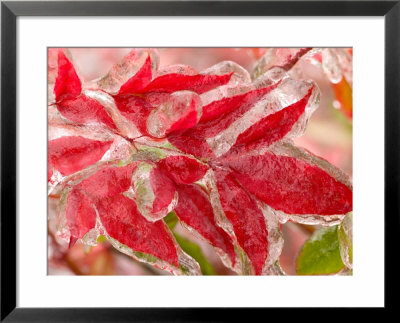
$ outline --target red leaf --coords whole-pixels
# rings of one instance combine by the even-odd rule
[[[54,89],[55,97],[56,101],[67,99],[72,99],[76,97],[80,94],[82,89],[80,80],[77,74],[73,65],[70,61],[66,56],[62,50],[58,50],[58,74],[55,82]]]
[[[213,209],[208,196],[201,188],[199,185],[194,184],[192,185],[179,185],[177,188],[179,195],[179,201],[175,211],[179,219],[198,232],[214,246],[220,249],[229,256],[233,267],[235,264],[235,251],[231,239],[225,231],[217,225],[214,216]]]
[[[263,267],[268,257],[268,232],[263,214],[251,196],[243,189],[240,186],[232,176],[232,175],[224,171],[216,170],[215,174],[217,182],[217,187],[220,197],[221,205],[227,218],[233,226],[233,230],[239,244],[246,253],[253,265],[256,275],[261,275]]]
[[[153,203],[153,207],[152,212],[159,212],[170,204],[174,196],[176,190],[174,184],[169,177],[168,177],[156,167],[151,170],[150,175],[150,184],[155,196]]]
[[[48,165],[48,171],[47,169],[48,177],[48,182],[49,182],[53,174],[53,170],[51,169],[51,165]]]
[[[111,198],[99,200],[96,206],[101,220],[109,236],[136,251],[152,255],[178,267],[178,260],[177,251],[173,241],[163,221],[151,222],[146,220],[139,212],[134,201],[123,195],[117,195]]]
[[[190,101],[190,106],[187,110],[185,114],[181,115],[181,118],[174,122],[168,130],[167,128],[166,134],[176,131],[181,130],[185,130],[189,129],[193,127],[197,124],[198,120],[198,113],[196,109],[196,104],[195,100]]]
[[[119,91],[118,95],[134,93],[136,93],[140,91],[147,86],[150,82],[152,78],[151,64],[152,64],[150,56],[150,54],[143,65],[137,73],[129,79],[126,83],[122,85]]]
[[[124,117],[135,124],[139,131],[143,134],[148,134],[147,130],[146,121],[150,114],[155,108],[149,104],[146,100],[140,97],[136,96],[132,96],[120,97],[114,97],[116,105],[118,109]]]
[[[268,87],[248,92],[247,93],[229,98],[229,100],[223,99],[221,101],[217,101],[205,107],[206,108],[213,104],[213,109],[208,109],[208,117],[209,121],[204,122],[202,117],[197,126],[191,130],[199,137],[206,138],[214,137],[227,128],[235,121],[243,116],[243,114],[252,108],[256,102],[260,100],[263,96],[275,88],[279,82]],[[211,117],[211,111],[213,111],[213,117]]]
[[[199,158],[208,159],[214,159],[215,155],[209,146],[204,138],[200,138],[196,136],[196,134],[189,130],[189,131],[182,133],[173,133],[168,136],[169,142],[184,153],[191,154]]]
[[[84,95],[80,95],[79,97],[72,99],[68,100],[64,100],[57,104],[57,108],[62,115],[68,119],[75,122],[83,123],[96,122],[105,124],[108,127],[115,130],[117,129],[112,119],[105,110],[104,106],[94,99]]]
[[[220,100],[215,101],[203,107],[203,112],[201,117],[200,122],[203,123],[223,117],[232,112],[243,106],[249,107],[260,99],[266,94],[272,90],[276,87],[278,83],[271,86],[263,88],[250,91],[246,93],[224,98]]]
[[[93,164],[100,160],[106,151],[110,148],[112,141],[98,141],[85,138],[78,136],[70,136],[66,137],[62,137],[48,142],[48,160],[49,164],[54,166],[62,175],[69,175]]]
[[[264,155],[256,156],[245,156],[227,161],[227,165],[234,171],[234,176],[248,191],[267,204],[276,210],[280,210],[288,214],[312,214],[327,215],[346,214],[352,210],[352,191],[344,184],[336,180],[330,175],[320,168],[309,164],[304,161],[292,157],[276,155],[271,153],[265,153]]]
[[[170,95],[168,99],[159,106],[151,113],[146,122],[147,124],[147,129],[149,134],[157,138],[164,138],[169,133],[180,130],[185,130],[191,128],[197,124],[199,118],[198,116],[201,112],[202,103],[198,94],[190,91],[181,91],[179,92],[175,92]]]
[[[88,178],[79,183],[77,186],[86,192],[92,197],[96,199],[101,199],[114,196],[124,192],[130,188],[131,184],[132,175],[137,166],[137,163],[132,163],[128,165],[121,167],[108,167],[101,169]]]
[[[83,238],[86,233],[95,227],[96,219],[96,213],[89,199],[83,191],[76,187],[74,187],[69,193],[67,197],[66,204],[66,208],[65,212],[66,216],[67,224],[69,228],[71,236],[70,241],[70,248],[78,238]]]
[[[178,91],[187,90],[195,92],[199,94],[206,92],[212,89],[225,84],[228,83],[232,75],[233,74],[217,75],[204,75],[200,74],[194,75],[187,75],[175,73],[170,73],[158,77],[153,80],[148,86],[143,89],[140,93],[156,92],[161,92],[172,93]]]
[[[243,149],[246,151],[252,151],[257,150],[261,146],[265,147],[283,138],[292,128],[304,112],[307,104],[312,92],[313,88],[310,88],[308,94],[300,100],[295,103],[264,118],[259,121],[239,135],[235,143],[231,149],[231,153],[244,153]],[[245,146],[239,151],[235,151],[241,146]]]
[[[194,159],[186,156],[168,156],[158,162],[158,167],[162,170],[177,184],[190,184],[196,182],[204,176],[208,169],[206,165],[202,164]]]

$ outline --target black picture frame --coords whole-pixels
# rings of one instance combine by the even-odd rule
[[[16,19],[20,16],[383,16],[385,20],[385,190],[385,309],[392,309],[396,306],[394,289],[399,286],[395,263],[398,252],[396,239],[399,235],[400,223],[399,219],[400,143],[399,139],[400,99],[400,0],[394,1],[100,1],[65,2],[51,1],[42,2],[6,1],[1,3],[1,321],[12,322],[120,322],[133,321],[137,322],[236,321],[243,315],[265,315],[265,309],[221,308],[208,309],[196,308],[62,308],[19,308],[16,304],[17,295],[16,232],[16,175],[16,145],[17,141],[16,106],[16,46],[17,40]]]

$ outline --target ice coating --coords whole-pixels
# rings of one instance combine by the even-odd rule
[[[233,178],[231,174],[221,170],[215,170],[216,181],[217,187],[220,197],[221,204],[224,211],[225,215],[232,224],[235,235],[239,244],[243,249],[251,261],[256,275],[261,275],[264,266],[268,256],[268,232],[265,223],[264,215],[258,207],[254,199],[244,190],[240,187],[237,181]]]
[[[103,156],[101,160],[104,161],[117,161],[117,160],[122,163],[125,161],[127,161],[131,158],[133,153],[135,152],[135,148],[131,145],[131,143],[122,137],[118,136],[115,136],[112,144],[109,149]]]
[[[76,98],[80,94],[82,89],[81,82],[73,65],[70,59],[66,56],[66,52],[61,49],[57,51],[57,75],[54,86],[54,93],[55,101],[59,102],[63,100]]]
[[[302,115],[306,112],[306,108],[313,89],[311,84],[289,80],[285,80],[276,88],[261,98],[254,106],[233,122],[229,126],[214,137],[207,138],[207,142],[214,153],[218,157],[229,151],[233,145],[237,146],[254,141],[263,141],[266,145],[280,139],[289,132]],[[312,113],[312,109],[308,109],[307,115],[303,120],[303,124],[307,123],[308,117]],[[304,129],[304,125],[300,125],[300,130]],[[301,131],[297,131],[297,135]]]
[[[128,120],[135,125],[139,132],[143,135],[148,135],[146,123],[147,119],[152,111],[154,110],[154,107],[144,98],[136,96],[126,96],[120,97],[116,96],[114,98],[117,108],[124,117]]]
[[[258,62],[253,72],[253,79],[257,79],[260,75],[261,76],[270,69],[274,67],[279,67],[287,71],[291,69],[305,54],[311,50],[311,48],[269,48],[263,56]]]
[[[347,48],[339,48],[335,49],[338,61],[341,67],[342,71],[342,73],[344,77],[351,86],[353,82],[353,79],[352,74],[353,76],[352,53],[351,55]]]
[[[165,175],[162,171],[159,170],[157,166],[142,162],[133,174],[132,180],[133,186],[133,197],[137,204],[138,209],[145,218],[150,221],[156,221],[166,216],[169,212],[173,210],[177,203],[178,196],[176,192],[175,186],[171,179]]]
[[[126,55],[120,62],[113,66],[107,75],[103,77],[96,81],[96,85],[101,89],[111,94],[117,94],[122,86],[132,78],[138,72],[146,62],[149,56],[150,57],[152,73],[157,70],[159,61],[158,55],[155,50],[151,49],[134,49]]]
[[[312,214],[327,215],[346,214],[352,210],[352,192],[346,185],[338,181],[320,168],[293,157],[264,153],[263,155],[251,156],[244,156],[226,161],[227,166],[232,170],[234,176],[246,189],[275,210],[282,211],[288,214]]]
[[[198,74],[198,71],[192,67],[187,65],[179,64],[175,64],[177,65],[172,65],[164,66],[160,67],[158,71],[157,72],[157,77],[168,74],[175,74],[190,75],[194,75]]]
[[[57,104],[57,108],[60,113],[66,118],[74,122],[79,123],[102,123],[107,127],[111,129],[117,129],[112,119],[105,109],[105,107],[95,99],[91,98],[90,96],[84,95],[80,95],[78,98],[64,100]]]
[[[110,141],[114,139],[115,135],[114,131],[113,131],[107,127],[102,123],[96,123],[98,122],[82,124],[80,123],[75,123],[62,116],[62,115],[58,110],[55,105],[49,105],[48,108],[48,140],[53,140],[65,136],[79,136],[94,140],[106,141]]]
[[[257,203],[258,207],[261,211],[264,216],[266,226],[268,234],[268,257],[266,261],[262,270],[263,275],[284,275],[283,271],[279,265],[279,258],[281,254],[284,242],[282,233],[280,229],[280,224],[278,219],[275,215],[273,211],[269,206],[259,201]]]
[[[118,132],[123,136],[127,138],[135,138],[141,136],[141,132],[137,129],[136,125],[125,118],[118,109],[115,102],[113,97],[106,93],[102,91],[93,91],[85,90],[83,93],[88,97],[98,102],[105,110],[112,120],[113,124],[111,126],[107,124],[110,128],[118,128]]]
[[[131,186],[133,172],[134,172],[138,165],[135,161],[134,163],[130,163],[125,166],[117,166],[113,165],[111,166],[105,167],[97,171],[79,183],[77,186],[84,191],[94,200],[106,199],[117,195],[126,192]]]
[[[67,197],[65,214],[67,222],[71,235],[69,244],[70,246],[74,244],[76,240],[82,238],[88,232],[95,227],[96,219],[96,213],[90,200],[84,191],[76,187],[69,192]]]
[[[253,151],[259,151],[284,138],[294,138],[302,135],[304,131],[309,118],[319,102],[319,91],[314,86],[310,86],[307,93],[297,101],[277,111],[269,112],[264,112],[263,115],[267,114],[243,131],[237,131],[233,134],[238,134],[234,143],[230,148],[229,156],[244,154]],[[273,105],[270,100],[269,105]],[[267,96],[266,100],[270,99]]]
[[[143,89],[138,93],[165,93],[169,94],[175,92],[187,90],[201,94],[217,87],[228,83],[231,78],[232,73],[228,74],[220,75],[202,75],[204,74],[189,75],[174,73],[165,74],[155,78]]]
[[[193,184],[191,185],[178,185],[177,189],[179,196],[179,202],[175,209],[178,218],[191,228],[199,232],[201,236],[208,240],[215,248],[219,248],[222,252],[228,256],[230,260],[231,266],[235,266],[235,261],[236,263],[234,248],[231,240],[227,233],[216,224],[212,207],[207,194],[199,185]]]
[[[48,163],[64,175],[70,175],[100,160],[103,155],[110,147],[112,143],[111,141],[95,141],[80,137],[70,136],[72,137],[63,137],[49,141],[48,148]]]
[[[351,269],[353,268],[352,259],[353,240],[352,221],[352,213],[348,214],[340,224],[338,229],[339,241],[340,254],[343,262],[347,268]]]
[[[212,66],[207,69],[202,71],[201,74],[206,75],[227,75],[232,74],[229,81],[228,85],[236,85],[238,84],[243,85],[251,83],[251,78],[247,70],[243,68],[243,67],[232,61],[224,61]]]
[[[96,205],[98,210],[101,221],[107,232],[110,236],[134,250],[140,252],[151,254],[154,256],[178,267],[178,259],[175,246],[171,238],[168,234],[165,226],[162,221],[154,222],[147,221],[139,212],[134,201],[123,195],[116,195],[115,197],[98,201]]]
[[[200,120],[198,124],[181,135],[173,136],[169,137],[170,142],[179,149],[186,153],[192,154],[197,157],[204,158],[214,158],[219,152],[219,148],[226,151],[230,148],[229,143],[223,142],[223,145],[214,144],[213,140],[209,139],[217,136],[226,129],[234,122],[241,118],[243,114],[252,109],[255,104],[278,85],[278,83],[267,87],[250,91],[246,93],[237,95],[212,102],[203,108],[203,112]]]
[[[148,221],[139,214],[132,200],[124,196],[119,196],[111,201],[111,209],[104,210],[101,204],[99,206],[100,212],[103,212],[103,218],[98,214],[99,231],[106,236],[107,240],[119,251],[141,262],[147,263],[159,269],[168,271],[175,275],[201,275],[200,267],[196,261],[185,253],[176,242],[174,238],[163,221],[152,222]],[[126,236],[121,234],[120,229],[128,230],[134,234]],[[109,217],[115,215],[118,221],[109,221]],[[121,216],[130,220],[120,223]],[[158,240],[151,238],[156,231]],[[114,210],[118,210],[118,215],[115,214]],[[132,221],[133,216],[136,221]],[[117,203],[122,201],[124,203]]]
[[[152,78],[152,62],[149,54],[142,66],[132,77],[127,80],[127,82],[122,85],[119,90],[118,95],[131,94],[136,93],[140,91],[144,88],[151,82]]]
[[[338,57],[335,50],[331,49],[327,48],[329,49],[324,49],[322,52],[322,67],[325,73],[331,82],[335,84],[339,82],[343,76],[341,66],[340,66]]]
[[[177,184],[190,184],[195,182],[201,179],[206,173],[208,169],[206,165],[201,163],[195,159],[187,156],[180,155],[176,156],[170,155],[165,158],[161,159],[158,163],[158,167]]]
[[[163,103],[156,109],[151,112],[147,120],[147,130],[149,134],[157,138],[163,138],[169,133],[174,131],[190,129],[196,125],[200,117],[202,104],[200,98],[196,93],[188,91],[181,91],[171,94],[169,100]]]

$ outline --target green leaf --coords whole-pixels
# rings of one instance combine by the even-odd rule
[[[345,267],[342,261],[340,253],[338,231],[338,226],[334,226],[332,227],[324,227],[314,232],[310,239],[306,241],[301,250],[299,255],[296,260],[296,270],[298,275],[320,275],[337,273]]]
[[[204,255],[200,247],[196,244],[190,241],[175,233],[174,234],[175,238],[179,245],[181,246],[182,250],[196,260],[199,264],[203,275],[214,275],[216,274],[212,266],[208,261]]]
[[[108,240],[107,239],[104,235],[99,235],[97,239],[97,243],[102,243]]]
[[[212,266],[208,261],[204,255],[200,247],[196,244],[184,238],[176,233],[173,233],[178,244],[179,244],[183,251],[196,260],[199,264],[203,275],[215,275],[215,272]],[[163,219],[172,232],[179,220],[175,212],[173,211],[166,215]]]
[[[171,231],[173,230],[178,222],[178,219],[176,213],[173,211],[171,211],[163,218],[164,222],[165,222]]]
[[[343,262],[347,267],[351,269],[352,267],[353,246],[352,242],[353,238],[352,229],[352,212],[346,216],[339,226],[338,231],[339,245],[341,256]]]

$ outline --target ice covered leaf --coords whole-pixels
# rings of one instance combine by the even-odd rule
[[[190,129],[196,125],[200,117],[202,104],[200,98],[196,93],[188,91],[181,91],[179,92],[175,92],[170,95],[168,100],[164,102],[150,113],[149,117],[147,119],[147,132],[152,136],[158,138],[163,138],[169,133],[180,130]]]
[[[96,205],[102,224],[110,237],[127,246],[135,251],[152,255],[157,258],[165,261],[179,268],[177,251],[173,240],[166,226],[163,221],[152,222],[145,219],[140,213],[134,201],[123,195],[117,195],[111,198],[100,199]]]
[[[215,156],[215,149],[217,153],[221,150],[229,150],[230,146],[226,144],[215,146],[218,140],[214,140],[219,134],[224,132],[227,128],[231,127],[234,122],[240,122],[244,114],[255,106],[262,98],[265,95],[276,87],[276,84],[264,88],[250,91],[244,94],[240,94],[214,101],[203,107],[203,113],[199,122],[196,126],[183,133],[171,134],[168,138],[171,143],[179,149],[186,153],[192,154],[198,157],[207,158],[211,158]]]
[[[204,176],[208,169],[206,165],[201,163],[195,159],[187,156],[179,155],[181,156],[168,156],[165,158],[160,160],[158,163],[159,168],[165,172],[176,184],[190,184],[195,182],[199,180]]]
[[[142,97],[134,96],[117,96],[113,98],[118,109],[125,118],[132,122],[143,135],[148,135],[147,127],[146,122],[150,114],[155,108]]]
[[[118,95],[120,95],[132,93],[136,93],[140,91],[144,88],[149,84],[152,78],[152,73],[151,64],[152,64],[150,56],[148,56],[145,62],[141,68],[137,71],[137,73],[132,76],[126,83],[122,85],[118,93]]]
[[[281,110],[262,119],[242,133],[238,137],[233,148],[237,145],[247,144],[254,141],[263,140],[267,141],[269,144],[282,138],[287,133],[288,133],[294,124],[305,110],[306,105],[311,94],[311,90],[310,89],[307,95],[299,101]]]
[[[217,183],[217,187],[219,194],[222,208],[225,215],[232,225],[235,236],[239,245],[244,251],[251,262],[256,275],[261,275],[268,256],[268,233],[264,216],[254,199],[244,190],[231,174],[225,171],[219,169],[214,171]],[[246,273],[247,269],[242,271]]]
[[[207,131],[207,142],[217,157],[222,156],[229,151],[241,135],[253,127],[253,131],[256,124],[261,125],[266,121],[269,126],[282,126],[282,130],[281,135],[266,142],[268,144],[274,139],[279,139],[286,135],[291,138],[296,137],[302,134],[308,119],[317,106],[319,99],[319,91],[311,82],[301,81],[296,81],[291,79],[285,78],[274,88],[248,109],[240,111],[243,108],[236,110],[223,120],[229,120],[230,124],[222,129],[221,126],[216,127]],[[306,104],[303,109],[302,103],[297,109],[293,107],[287,111],[293,112],[291,116],[292,120],[283,120],[278,117],[277,121],[282,120],[281,124],[277,124],[273,122],[269,124],[270,119],[266,119],[271,115],[276,113],[297,102],[308,95],[311,91],[310,99],[301,102]],[[261,148],[263,141],[256,141],[256,147],[250,147],[254,150]],[[211,132],[219,128],[221,129],[218,133]],[[289,125],[285,127],[285,121],[288,121]],[[265,127],[259,130],[265,130]]]
[[[343,74],[342,68],[341,68],[337,54],[335,49],[327,48],[322,51],[322,67],[325,73],[330,81],[335,84],[339,82],[342,78]]]
[[[259,199],[276,210],[282,211],[288,214],[309,215],[309,214],[328,215],[346,214],[352,210],[352,192],[350,188],[330,175],[325,171],[317,166],[297,158],[266,152],[263,155],[243,156],[225,161],[227,166],[233,171],[233,175],[245,188]]]
[[[128,191],[131,186],[132,177],[133,173],[137,166],[137,162],[131,163],[125,166],[117,167],[119,166],[111,166],[103,168],[99,170],[95,173],[89,177],[78,184],[77,187],[85,191],[91,198],[96,200],[101,199],[112,197],[122,193]]]
[[[191,66],[186,65],[182,64],[176,64],[172,65],[160,66],[160,67],[157,72],[156,77],[158,77],[169,74],[193,75],[197,75],[198,71],[194,68]]]
[[[58,58],[57,65],[58,67],[57,72],[57,76],[55,82],[54,88],[55,100],[59,101],[67,99],[72,99],[76,97],[80,94],[82,89],[80,80],[71,61],[68,59],[63,50],[59,49],[58,52]]]
[[[168,139],[170,143],[183,152],[187,153],[202,159],[209,160],[216,158],[215,154],[213,152],[205,139],[200,137],[197,137],[195,132],[189,132],[182,133],[173,133],[168,136]]]
[[[332,227],[324,227],[314,232],[311,238],[305,242],[299,255],[296,260],[296,272],[300,275],[324,275],[337,273],[345,267],[341,259],[338,236],[338,226],[334,226]]]
[[[350,269],[352,269],[353,255],[353,236],[352,227],[353,223],[352,218],[352,213],[345,217],[338,227],[338,231],[339,243],[340,253],[343,263]]]
[[[187,90],[195,92],[199,94],[206,92],[214,88],[228,83],[230,79],[232,74],[218,75],[204,75],[200,74],[194,75],[189,75],[175,73],[165,74],[155,78],[151,83],[138,93],[147,93],[151,92],[164,93],[170,93]]]
[[[133,189],[133,197],[137,204],[138,209],[145,218],[150,221],[155,221],[161,219],[174,209],[177,201],[177,197],[175,185],[171,179],[155,165],[149,164],[144,162],[139,164],[132,177]]]
[[[234,248],[231,239],[225,231],[217,225],[214,216],[213,209],[207,194],[199,185],[193,184],[191,185],[178,185],[177,189],[179,196],[178,204],[175,209],[175,211],[179,219],[191,228],[195,230],[203,237],[210,242],[213,247],[220,249],[219,254],[224,257],[226,255],[228,256],[231,266],[235,266],[236,261]]]
[[[68,226],[70,233],[70,247],[74,244],[77,239],[83,238],[86,233],[95,227],[96,221],[96,213],[93,207],[92,203],[84,191],[74,186],[68,194],[66,200],[65,214],[66,222]]]
[[[134,90],[138,90],[145,86],[149,80],[149,74],[153,75],[157,69],[159,60],[158,55],[154,50],[141,48],[139,49],[134,49],[119,62],[113,66],[107,75],[97,81],[97,86],[101,89],[113,95],[118,93],[122,87],[122,94],[130,93]],[[152,63],[150,66],[151,70],[150,72],[148,63]],[[135,74],[139,74],[137,78]]]
[[[272,112],[268,115],[252,125],[239,135],[231,149],[230,154],[242,154],[251,151],[255,151],[268,146],[286,136],[293,128],[296,123],[304,122],[300,126],[301,130],[304,128],[309,116],[313,109],[312,107],[318,99],[319,91],[312,86],[308,90],[307,94],[298,101],[276,112]],[[298,131],[293,135],[295,136],[299,135]],[[304,115],[303,120],[299,118]]]
[[[79,97],[62,101],[57,104],[57,108],[60,113],[66,118],[72,121],[80,123],[90,123],[92,122],[101,123],[112,129],[116,129],[116,127],[113,120],[107,112],[102,104],[95,99],[85,95],[80,95]]]
[[[48,163],[56,169],[63,175],[70,175],[99,161],[112,144],[112,141],[97,141],[78,136],[70,136],[66,137],[62,137],[48,142]]]
[[[200,266],[202,274],[205,275],[214,275],[216,274],[214,269],[210,262],[207,259],[203,253],[201,249],[197,244],[193,242],[188,240],[176,233],[174,233],[174,236],[177,242],[184,252],[190,256],[197,261]]]
[[[244,106],[248,108],[243,110],[244,111],[251,107],[254,103],[258,101],[267,93],[272,90],[275,86],[268,87],[260,89],[252,90],[243,94],[227,97],[220,100],[214,101],[203,107],[202,115],[200,119],[201,123],[205,123],[209,121],[215,120],[225,116],[227,114],[234,112],[238,109]]]
[[[300,59],[304,55],[312,49],[310,48],[269,48],[263,56],[258,62],[253,72],[253,79],[255,79],[262,75],[270,69],[274,67],[279,67],[287,71],[291,69]]]
[[[336,53],[339,63],[341,67],[343,76],[348,83],[352,86],[353,80],[353,57],[352,48],[336,48]]]
[[[216,64],[202,71],[201,74],[206,75],[231,75],[230,79],[228,84],[239,84],[243,85],[247,83],[251,83],[251,78],[247,70],[238,64],[232,61],[223,61]]]

